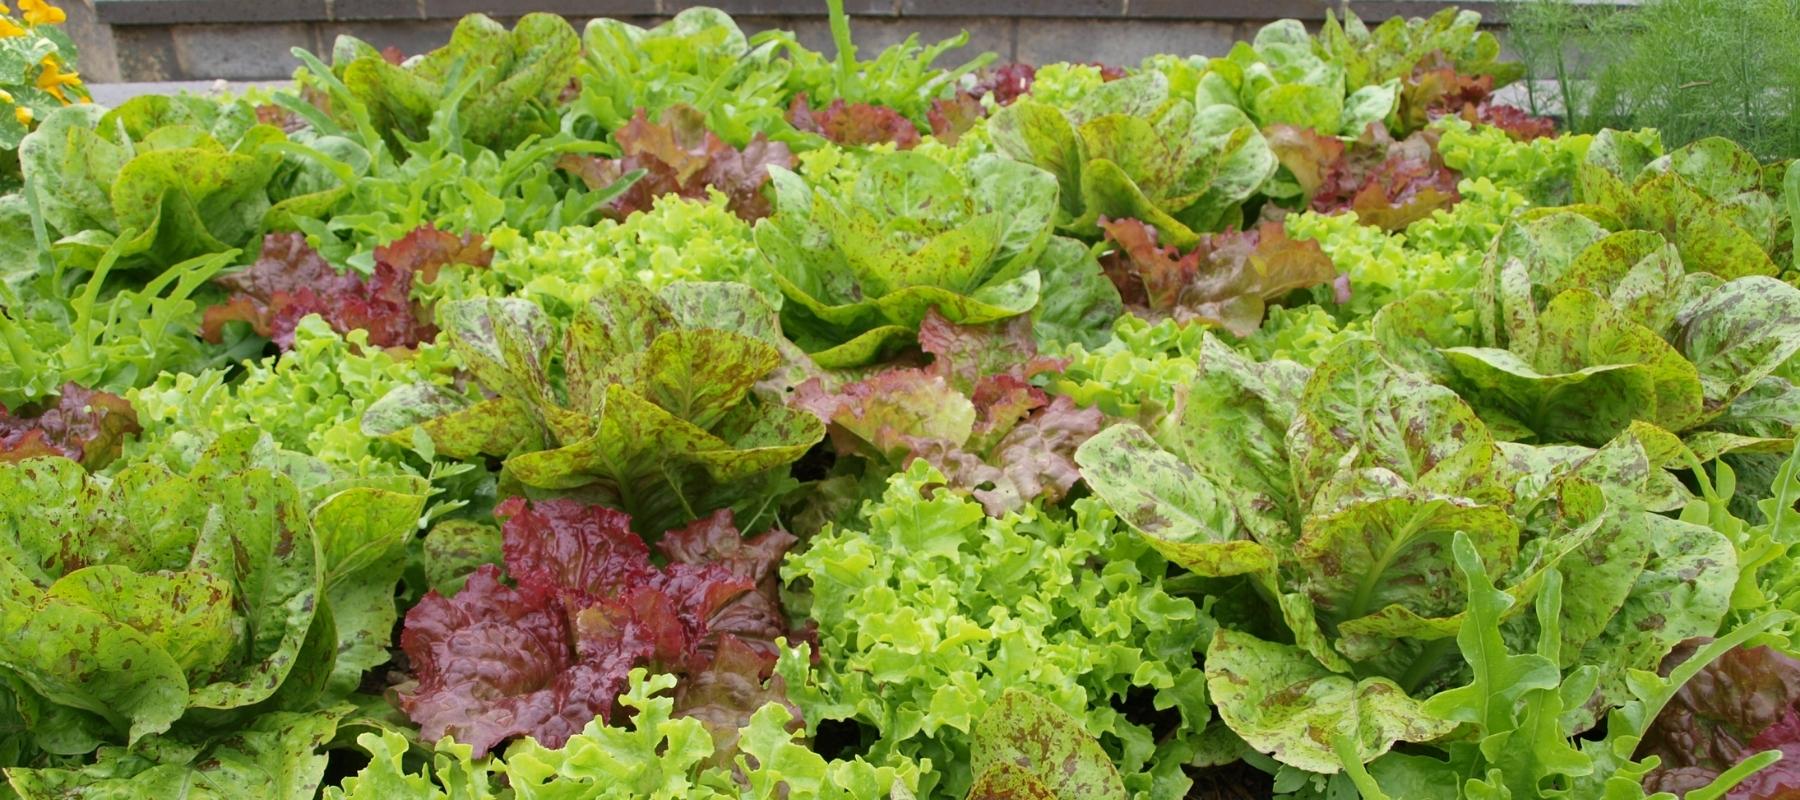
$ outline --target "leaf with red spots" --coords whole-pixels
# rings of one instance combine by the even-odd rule
[[[1260,326],[1267,304],[1295,290],[1327,284],[1337,277],[1337,269],[1316,242],[1290,239],[1281,223],[1265,222],[1253,230],[1204,235],[1194,249],[1186,253],[1157,245],[1157,231],[1139,220],[1102,220],[1101,226],[1116,249],[1100,262],[1131,312],[1152,319],[1171,318],[1183,323],[1197,322],[1223,328],[1238,336],[1247,336]]]
[[[40,456],[61,456],[79,462],[90,470],[100,468],[118,457],[125,437],[140,432],[136,414],[127,400],[114,394],[89,390],[74,383],[66,383],[53,403],[18,409],[17,415],[0,404],[0,461],[17,461]]]
[[[656,198],[669,194],[704,200],[709,186],[725,193],[734,212],[750,222],[769,215],[771,206],[762,189],[770,179],[769,166],[792,167],[794,162],[789,147],[758,134],[742,150],[734,148],[705,127],[705,114],[687,105],[676,105],[663,112],[660,123],[650,123],[643,108],[615,136],[623,155],[613,160],[567,153],[558,160],[557,166],[578,175],[591,189],[605,188],[636,169],[646,173],[608,205],[608,213],[619,218],[650,209]]]

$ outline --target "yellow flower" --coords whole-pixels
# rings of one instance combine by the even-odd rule
[[[30,108],[23,106],[17,106],[14,111],[14,115],[19,124],[23,126],[29,127],[32,121],[34,116]]]
[[[34,25],[49,24],[58,24],[66,21],[66,14],[62,10],[51,5],[45,0],[19,0],[19,4],[24,17],[27,22]]]
[[[10,105],[15,102],[14,96],[4,89],[0,89],[0,104]]]
[[[42,69],[35,81],[36,87],[56,97],[65,105],[70,102],[64,91],[64,87],[79,87],[81,82],[77,72],[62,72],[59,64],[52,57],[46,57],[41,63]]]
[[[23,36],[27,32],[21,27],[4,16],[0,16],[0,39]]]

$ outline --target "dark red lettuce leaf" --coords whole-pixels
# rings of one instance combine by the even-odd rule
[[[200,333],[208,342],[220,342],[225,322],[246,321],[258,335],[272,339],[283,352],[291,348],[299,319],[316,312],[339,334],[358,329],[367,331],[369,344],[382,347],[410,347],[436,335],[427,312],[411,301],[411,290],[416,277],[431,282],[441,267],[452,262],[485,267],[492,257],[479,236],[455,236],[424,225],[399,240],[376,249],[376,268],[369,278],[331,266],[299,233],[268,233],[257,261],[244,271],[216,278],[215,283],[233,292],[225,303],[206,309]]]
[[[1399,101],[1399,117],[1406,130],[1422,128],[1431,121],[1446,115],[1457,115],[1474,124],[1486,124],[1502,129],[1512,138],[1522,141],[1555,135],[1555,123],[1551,118],[1533,116],[1518,108],[1497,103],[1493,99],[1494,79],[1492,75],[1465,75],[1457,72],[1452,61],[1440,52],[1432,54],[1421,61],[1404,83]]]
[[[977,98],[991,94],[997,104],[1003,106],[1009,105],[1030,91],[1035,81],[1036,69],[1032,65],[1021,63],[1011,63],[982,70],[970,92]],[[1109,68],[1102,66],[1103,77]],[[1121,69],[1117,77],[1124,77]]]
[[[608,205],[608,214],[619,218],[650,209],[657,198],[671,193],[689,199],[705,199],[709,185],[725,194],[734,213],[750,222],[768,216],[772,207],[761,189],[770,179],[769,166],[791,167],[794,159],[788,147],[758,134],[741,150],[732,147],[705,127],[705,114],[689,106],[677,105],[665,110],[659,123],[649,123],[645,110],[640,108],[632,120],[614,134],[622,153],[617,160],[566,153],[556,165],[577,175],[593,190],[608,186],[633,170],[644,169],[646,174]]]
[[[1311,208],[1324,214],[1353,209],[1361,222],[1395,232],[1439,209],[1448,209],[1461,199],[1457,187],[1459,175],[1445,165],[1437,152],[1437,132],[1421,129],[1403,140],[1395,141],[1380,123],[1370,123],[1363,136],[1349,146],[1342,157],[1326,171],[1319,191],[1311,199]]]
[[[1120,292],[1129,311],[1150,319],[1172,318],[1182,323],[1198,322],[1222,328],[1238,336],[1247,336],[1260,326],[1268,303],[1295,290],[1331,283],[1339,273],[1316,242],[1290,239],[1279,222],[1266,222],[1248,231],[1232,231],[1202,236],[1196,248],[1184,254],[1158,245],[1156,229],[1139,221],[1102,219],[1100,225],[1116,249],[1101,259],[1102,268]]]
[[[431,591],[407,614],[400,641],[418,681],[398,690],[399,707],[421,726],[421,736],[431,742],[450,735],[473,748],[477,758],[509,738],[530,735],[546,746],[558,747],[595,717],[605,717],[625,683],[632,664],[628,659],[576,661],[570,646],[570,625],[562,606],[546,592],[503,586],[496,566],[481,567],[452,599]]]
[[[982,70],[968,90],[958,90],[951,98],[934,100],[927,116],[934,136],[947,144],[955,144],[962,135],[987,116],[987,109],[981,102],[984,97],[992,97],[997,106],[1009,105],[1030,91],[1035,79],[1036,69],[1030,65],[1017,62]]]
[[[672,563],[659,568],[623,513],[565,498],[531,502],[515,496],[499,505],[506,572],[517,587],[504,586],[497,567],[483,567],[454,598],[431,592],[407,616],[401,639],[418,679],[400,690],[399,703],[430,740],[449,734],[475,747],[478,756],[510,737],[529,735],[555,748],[595,717],[606,717],[631,668],[644,667],[703,682],[741,684],[741,675],[767,675],[776,661],[775,638],[791,635],[779,602],[776,568],[795,538],[777,529],[745,541],[726,510],[664,535],[662,548]],[[696,705],[729,706],[711,685]],[[781,693],[779,684],[766,688],[759,691]]]
[[[694,674],[676,687],[676,716],[695,718],[704,724],[715,744],[714,766],[726,767],[731,765],[742,728],[747,727],[754,712],[770,703],[780,703],[788,707],[792,717],[787,730],[797,732],[804,727],[801,710],[788,699],[784,680],[773,674],[771,661],[763,654],[736,638],[727,636],[720,643],[717,656],[706,669]]]
[[[1266,127],[1262,133],[1281,165],[1291,173],[1303,191],[1309,203],[1315,198],[1345,154],[1345,143],[1336,137],[1322,134],[1312,128],[1287,124],[1277,124]]]
[[[862,103],[848,104],[841,99],[833,101],[827,108],[813,110],[803,92],[796,96],[790,105],[788,120],[798,130],[818,134],[839,145],[862,146],[892,142],[901,150],[911,149],[921,141],[920,133],[912,121],[894,109]]]
[[[1067,398],[1052,399],[1029,382],[1034,375],[1062,370],[1066,361],[1039,356],[1026,318],[988,325],[955,326],[932,309],[921,324],[920,347],[934,358],[927,367],[890,369],[832,390],[816,377],[798,388],[791,402],[823,419],[839,452],[879,460],[899,468],[921,457],[943,473],[950,486],[972,494],[992,516],[1000,516],[1036,499],[1059,502],[1079,477],[1073,461],[1073,450],[1099,430],[1103,418],[1096,409],[1080,408]]]
[[[1660,756],[1662,765],[1646,778],[1646,789],[1681,794],[1707,785],[1721,772],[1762,751],[1781,750],[1783,759],[1758,772],[1726,794],[1727,800],[1789,800],[1800,797],[1800,661],[1769,647],[1741,648],[1730,649],[1684,685],[1656,719],[1639,746],[1636,757]],[[1664,674],[1693,654],[1703,640],[1686,642],[1664,661]]]
[[[1107,64],[1097,61],[1081,62],[1086,66],[1096,67],[1100,72],[1103,82],[1110,82],[1124,78],[1128,75],[1127,69],[1121,67]]]
[[[20,408],[17,415],[0,404],[0,462],[15,462],[39,456],[60,456],[76,461],[91,470],[105,466],[119,456],[125,436],[141,432],[134,409],[125,398],[110,393],[90,390],[71,382],[64,385],[55,401]]]

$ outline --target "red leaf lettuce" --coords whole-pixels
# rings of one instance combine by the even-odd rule
[[[1249,231],[1231,231],[1201,236],[1196,248],[1184,254],[1173,248],[1159,246],[1157,230],[1139,220],[1101,220],[1101,226],[1116,249],[1101,259],[1101,266],[1132,313],[1148,318],[1172,318],[1182,323],[1198,322],[1223,328],[1239,336],[1247,336],[1260,326],[1267,303],[1292,291],[1332,282],[1338,275],[1336,268],[1316,242],[1290,239],[1280,223],[1266,222]]]
[[[124,437],[140,432],[135,411],[123,397],[106,392],[92,391],[71,382],[64,385],[54,403],[22,408],[15,414],[0,404],[0,462],[14,462],[40,456],[62,456],[78,462],[91,470],[104,466],[119,456]]]
[[[928,312],[919,332],[920,348],[935,357],[928,367],[891,369],[832,391],[817,377],[798,387],[793,402],[824,420],[840,453],[856,453],[900,468],[920,457],[942,472],[953,487],[971,493],[993,517],[1016,510],[1035,499],[1058,502],[1079,477],[1073,458],[1074,449],[1100,429],[1101,415],[1096,409],[1080,408],[1068,397],[1051,398],[1029,382],[1033,376],[1062,369],[1066,361],[1038,356],[1027,318],[983,326],[959,326],[948,322],[934,310]]]
[[[623,157],[608,159],[565,153],[556,165],[577,175],[592,189],[606,188],[631,171],[642,169],[646,174],[608,204],[608,213],[620,219],[638,211],[648,211],[658,197],[669,194],[695,199],[704,199],[710,186],[727,195],[732,211],[749,222],[769,215],[771,207],[761,188],[770,180],[768,166],[792,167],[794,158],[786,144],[771,142],[759,133],[741,150],[734,148],[705,127],[705,113],[684,104],[664,110],[660,123],[649,123],[645,109],[639,109],[633,119],[614,134]]]
[[[818,134],[839,145],[863,146],[891,142],[904,151],[919,144],[920,134],[913,122],[901,113],[891,108],[863,103],[848,104],[840,98],[822,110],[813,110],[803,92],[792,100],[788,116],[789,122],[801,131]]]
[[[1800,796],[1800,661],[1766,646],[1754,648],[1735,647],[1701,670],[1677,692],[1647,732],[1638,749],[1637,756],[1659,755],[1663,762],[1646,780],[1646,789],[1680,794],[1707,786],[1720,773],[1761,751],[1780,750],[1783,759],[1751,775],[1724,796],[1729,800],[1772,800]],[[1670,668],[1692,655],[1702,641],[1686,642],[1664,662]]]
[[[777,529],[750,540],[741,538],[727,510],[664,535],[660,546],[670,563],[660,567],[651,562],[649,547],[630,528],[628,515],[564,498],[534,503],[513,497],[496,508],[503,522],[505,572],[515,585],[503,584],[499,567],[484,565],[453,598],[431,591],[407,616],[400,640],[418,679],[400,688],[399,703],[429,741],[449,736],[473,747],[477,758],[512,736],[531,736],[547,747],[558,747],[595,718],[605,719],[635,666],[686,677],[678,705],[710,724],[730,725],[782,692],[779,682],[764,685],[777,657],[775,638],[789,634],[776,592],[775,568],[795,538]]]
[[[478,235],[457,236],[424,225],[400,239],[375,249],[375,271],[367,279],[353,272],[341,272],[308,244],[300,233],[268,233],[257,261],[245,270],[213,280],[232,292],[227,302],[206,309],[200,333],[208,342],[221,342],[225,322],[246,321],[258,335],[270,338],[284,351],[291,347],[299,320],[316,312],[339,334],[360,328],[369,332],[369,343],[383,347],[410,347],[436,335],[427,313],[410,300],[415,277],[430,283],[444,265],[453,263],[486,266],[493,257]]]

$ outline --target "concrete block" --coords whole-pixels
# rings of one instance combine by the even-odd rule
[[[1307,20],[1322,20],[1327,10],[1337,10],[1341,4],[1336,0],[1129,0],[1126,15],[1135,18],[1159,18],[1232,21],[1295,18]]]
[[[1217,56],[1225,54],[1239,37],[1240,31],[1235,24],[1205,21],[1170,21],[1153,23],[1107,20],[1019,20],[1015,56],[1018,61],[1038,65],[1062,61],[1097,61],[1120,66],[1134,66],[1148,56],[1159,53]]]
[[[964,0],[901,0],[900,10],[901,16],[977,16],[1104,18],[1122,16],[1133,0],[997,0],[977,4]]]
[[[708,6],[723,10],[735,16],[826,17],[827,6],[822,0],[661,0],[659,12],[672,15],[687,8],[697,6]],[[898,12],[898,3],[894,0],[845,0],[845,11],[852,16],[895,16]]]
[[[322,23],[316,26],[316,41],[314,52],[328,62],[337,36],[348,35],[362,39],[378,49],[394,46],[405,56],[419,55],[442,46],[448,41],[456,23],[455,19],[434,19],[402,21],[359,21]]]
[[[287,78],[300,63],[291,53],[292,48],[318,49],[312,26],[304,23],[278,24],[182,25],[168,28],[180,74],[156,79],[184,79],[189,80],[219,78],[242,80],[261,80]],[[133,79],[149,79],[133,71]]]
[[[183,77],[170,29],[161,27],[121,27],[113,29],[113,39],[116,46],[116,62],[122,79],[133,81],[168,81]]]

